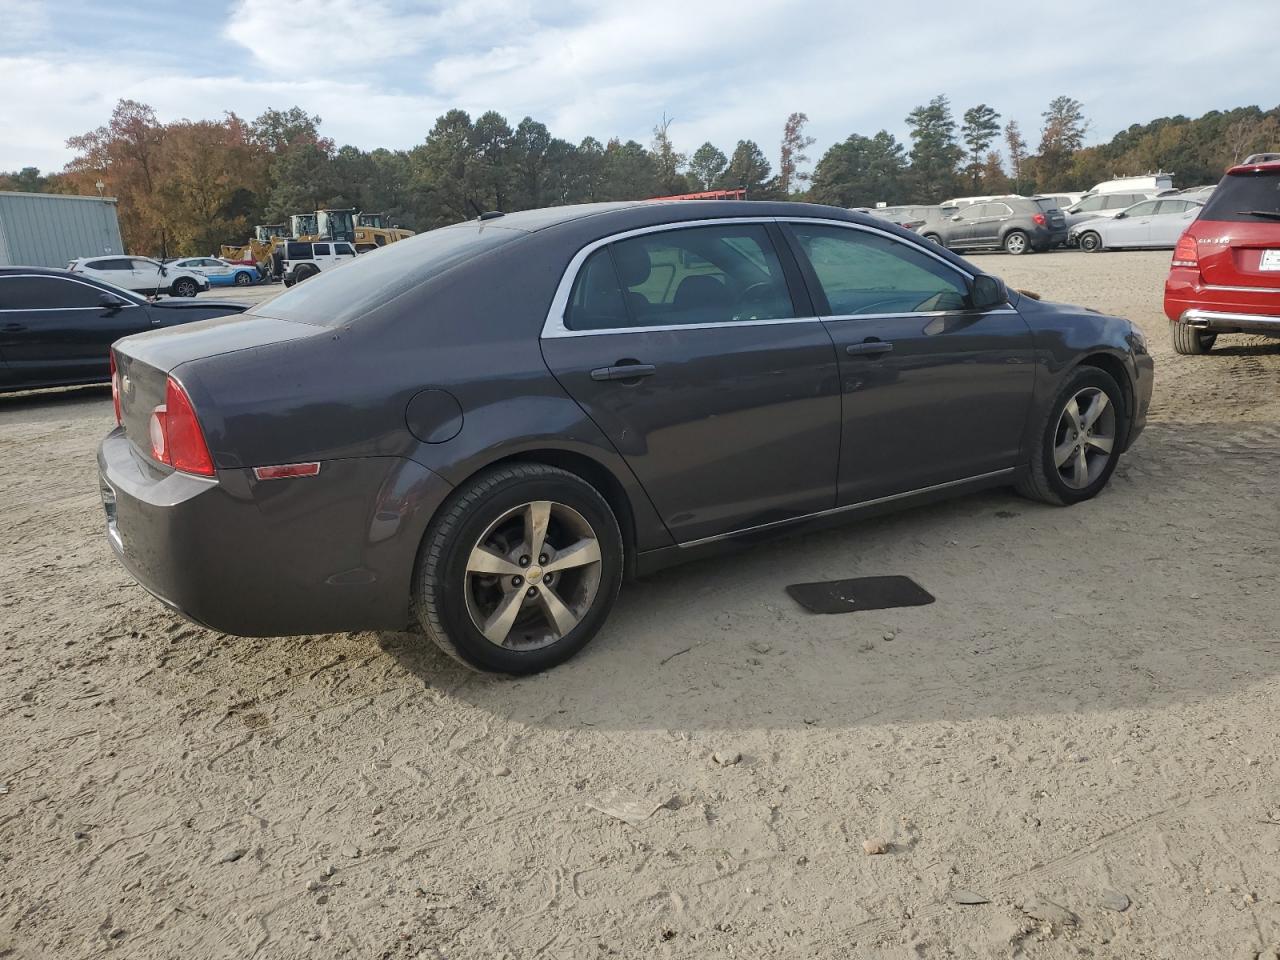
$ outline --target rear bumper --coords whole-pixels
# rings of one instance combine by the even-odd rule
[[[402,629],[409,621],[410,584],[418,547],[427,522],[451,489],[448,483],[415,461],[390,456],[325,462],[319,477],[257,482],[249,470],[222,470],[215,479],[159,471],[136,452],[119,427],[101,442],[98,460],[108,539],[119,560],[140,584],[167,605],[197,623],[228,634],[264,636],[375,629]]]
[[[1179,323],[1191,323],[1201,329],[1223,332],[1245,331],[1266,333],[1274,331],[1280,323],[1280,276],[1275,287],[1218,286],[1204,283],[1199,270],[1192,267],[1172,266],[1165,284],[1164,309],[1168,320]]]
[[[1280,337],[1280,316],[1232,312],[1224,312],[1193,308],[1183,312],[1176,321],[1199,330],[1224,333],[1243,332],[1267,334]]]

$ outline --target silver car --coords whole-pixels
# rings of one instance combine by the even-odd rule
[[[1175,248],[1178,239],[1202,208],[1203,202],[1176,196],[1144,200],[1118,212],[1114,218],[1101,218],[1078,223],[1070,229],[1068,243],[1079,247],[1086,252],[1096,252],[1106,249],[1141,248]]]

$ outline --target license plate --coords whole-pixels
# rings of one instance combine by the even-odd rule
[[[1263,250],[1259,266],[1260,271],[1280,271],[1280,249]]]

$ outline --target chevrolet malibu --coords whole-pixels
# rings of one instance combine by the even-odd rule
[[[519,674],[545,669],[575,654],[602,628],[623,580],[742,541],[1004,484],[1049,504],[1070,505],[1096,496],[1144,424],[1152,390],[1152,363],[1142,335],[1126,320],[1018,294],[945,249],[884,221],[838,208],[770,202],[673,201],[590,205],[493,215],[416,236],[329,271],[240,315],[124,338],[112,347],[120,424],[103,441],[98,456],[109,541],[132,575],[159,599],[194,621],[233,635],[274,635],[418,626],[450,655],[477,669]]]

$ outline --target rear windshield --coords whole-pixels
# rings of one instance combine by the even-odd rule
[[[249,313],[329,327],[345,325],[453,267],[523,236],[524,232],[472,222],[434,230],[385,246],[330,267],[256,307]]]
[[[1047,212],[1059,209],[1059,203],[1057,198],[1039,198],[1035,201],[1040,210]]]
[[[1271,170],[1266,172],[1229,175],[1224,178],[1208,199],[1198,219],[1207,221],[1248,222],[1280,222],[1280,170]]]

